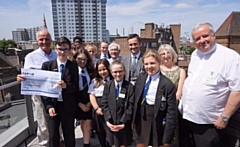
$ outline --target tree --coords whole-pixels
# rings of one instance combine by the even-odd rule
[[[18,45],[15,43],[15,41],[8,39],[10,40],[5,40],[5,38],[2,40],[0,40],[0,48],[4,50],[6,52],[8,48],[14,48]]]
[[[16,41],[10,40],[6,40],[6,44],[7,46],[6,47],[10,48],[14,48],[18,45],[14,42]]]
[[[185,52],[185,54],[189,55],[193,54],[192,53],[195,49],[195,47],[186,47],[188,48],[184,47],[180,47],[180,50]]]
[[[1,40],[0,41],[0,47],[1,49],[5,49],[6,43],[5,39]]]

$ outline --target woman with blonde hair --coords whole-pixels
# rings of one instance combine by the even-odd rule
[[[177,103],[176,101],[177,106],[176,107],[178,106],[180,98],[181,98],[182,94],[182,90],[184,82],[186,77],[186,73],[185,70],[176,65],[177,61],[177,55],[175,51],[171,45],[167,44],[164,44],[159,47],[158,52],[160,54],[161,60],[160,71],[161,69],[162,74],[169,78],[173,83],[176,87],[177,91],[176,90],[176,95]],[[181,116],[179,112],[177,110],[177,123],[174,137],[173,144],[179,144],[179,137],[182,135],[179,135],[179,131],[181,134],[181,128],[178,127],[181,126]]]
[[[176,97],[178,101],[181,97],[182,93],[182,88],[184,83],[185,77],[186,79],[186,74],[185,70],[176,65],[177,61],[177,55],[172,46],[168,44],[162,44],[158,50],[159,55],[160,53],[161,59],[161,63],[160,68],[162,73],[170,79],[175,85],[177,89],[176,96]]]

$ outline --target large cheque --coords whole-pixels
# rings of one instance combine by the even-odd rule
[[[61,80],[61,73],[59,72],[55,72],[42,70],[26,69],[21,69],[21,74],[24,75],[24,76],[26,80],[22,81],[21,84],[21,94],[26,95],[38,95],[56,98],[60,97],[59,96],[60,91],[61,93],[61,88],[57,86],[56,82],[59,80]]]

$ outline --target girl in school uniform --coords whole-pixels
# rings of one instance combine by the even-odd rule
[[[125,68],[123,63],[119,60],[116,60],[111,63],[110,67],[111,73],[114,79],[110,81],[105,84],[104,89],[102,100],[102,108],[104,117],[107,127],[106,131],[107,137],[107,141],[109,144],[109,146],[122,147],[131,145],[132,141],[132,133],[131,126],[133,109],[134,97],[134,86],[129,82],[125,80],[124,81]]]
[[[101,106],[101,102],[104,88],[105,83],[111,80],[112,78],[111,73],[110,75],[109,62],[108,63],[107,59],[99,59],[97,63],[96,62],[96,67],[94,73],[94,77],[95,77],[92,81],[89,88],[88,92],[90,95],[90,101],[92,105],[94,111],[93,112],[93,119],[95,123],[96,132],[98,137],[98,139],[102,147],[106,147],[108,146],[106,140],[106,124],[104,120],[103,114]]]
[[[80,121],[80,126],[83,133],[83,139],[84,147],[89,147],[90,139],[90,133],[92,117],[91,105],[88,92],[89,85],[91,81],[92,77],[92,74],[94,70],[94,65],[92,59],[89,54],[87,50],[83,49],[79,49],[79,50],[74,56],[74,58],[77,62],[79,70],[79,85],[78,102],[78,106],[79,108],[77,114],[77,119],[81,120]]]
[[[135,86],[135,96],[133,120],[134,136],[135,141],[137,147],[145,147],[149,146],[158,147],[158,146],[165,147],[169,147],[172,141],[174,134],[175,129],[176,113],[176,90],[174,84],[166,77],[160,72],[160,56],[157,51],[153,50],[149,50],[143,55],[143,59],[144,67],[146,72],[141,73],[138,77]],[[166,123],[165,128],[163,128],[163,118],[166,118]]]

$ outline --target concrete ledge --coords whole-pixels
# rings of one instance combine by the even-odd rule
[[[11,103],[9,102],[4,103],[0,104],[0,112],[10,107],[11,107]]]
[[[19,122],[15,125],[11,127],[7,130],[1,134],[0,135],[0,146],[3,147],[14,147],[19,145],[20,144],[30,136],[28,129],[29,125],[28,127],[28,122],[27,118],[25,118]]]

